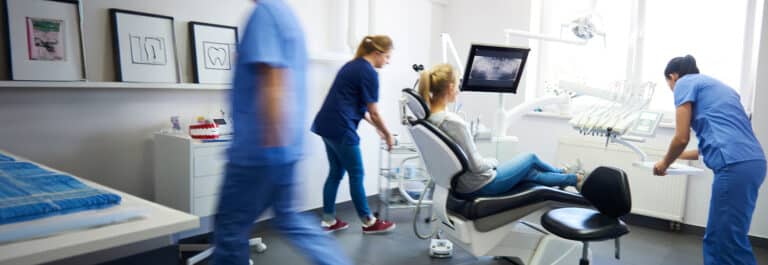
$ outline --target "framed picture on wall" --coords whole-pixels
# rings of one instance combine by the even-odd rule
[[[113,46],[116,65],[115,67],[117,80],[125,82],[143,82],[176,83],[180,81],[180,73],[178,65],[173,17],[118,9],[109,9],[113,30]]]
[[[8,49],[9,75],[12,80],[61,81],[76,81],[85,79],[82,39],[78,1],[51,1],[7,0],[5,4],[5,34],[8,41]]]
[[[198,22],[189,22],[189,33],[191,40],[194,81],[196,83],[225,84],[231,83],[238,40],[238,32],[236,27]]]

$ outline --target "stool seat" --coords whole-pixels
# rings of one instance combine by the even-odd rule
[[[572,208],[564,208],[554,209],[547,212],[542,216],[541,221],[542,226],[548,231],[560,237],[572,240],[581,241],[599,241],[617,238],[628,233],[629,229],[625,223],[617,218],[610,217],[592,209],[580,208],[570,207]]]

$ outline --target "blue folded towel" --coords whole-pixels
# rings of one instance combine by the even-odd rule
[[[54,172],[44,169],[37,165],[33,163],[29,162],[0,162],[0,176],[17,177],[24,177],[45,174],[50,174]]]
[[[2,153],[0,153],[0,162],[15,161],[15,159],[9,156]]]
[[[89,187],[72,176],[49,171],[29,162],[2,162],[0,166],[0,224],[30,220],[58,214],[63,214],[91,209],[104,208],[118,204],[122,198],[118,195]]]

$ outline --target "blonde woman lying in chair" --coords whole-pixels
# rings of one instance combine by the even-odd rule
[[[521,154],[512,159],[499,165],[495,159],[482,157],[472,139],[467,123],[458,115],[446,110],[446,105],[455,101],[459,91],[457,85],[458,80],[457,75],[453,67],[447,64],[439,64],[429,69],[421,72],[419,84],[419,93],[429,106],[431,115],[428,117],[428,121],[437,127],[459,146],[466,154],[468,161],[468,171],[459,177],[455,191],[470,197],[499,195],[509,191],[521,182],[531,182],[548,186],[575,186],[579,190],[584,177],[584,172],[566,172],[571,170],[557,168],[542,161],[534,154]]]

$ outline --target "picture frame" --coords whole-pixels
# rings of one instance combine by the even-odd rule
[[[193,76],[195,83],[218,84],[230,84],[234,73],[237,44],[239,40],[238,31],[237,27],[192,21],[189,24],[190,45],[192,54]]]
[[[174,83],[179,83],[181,79],[176,46],[174,17],[112,8],[109,11],[112,25],[113,43],[115,62],[115,74],[118,81],[127,82]]]
[[[80,81],[85,80],[85,65],[79,1],[75,0],[52,0],[40,1],[18,0],[6,0],[4,12],[5,22],[5,35],[7,39],[8,67],[10,80],[39,81]]]

